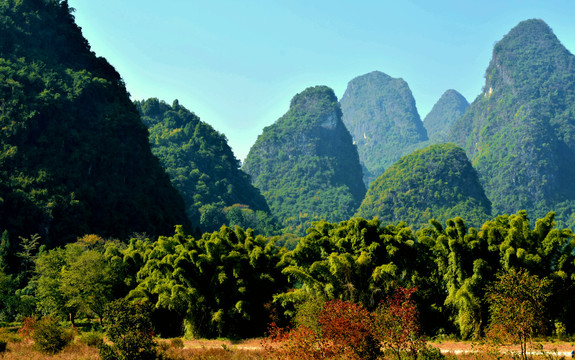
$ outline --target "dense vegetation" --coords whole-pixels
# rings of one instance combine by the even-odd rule
[[[136,231],[159,234],[173,231],[173,224],[187,224],[182,200],[148,147],[146,131],[119,75],[105,59],[96,57],[74,22],[66,1],[1,1],[0,6],[0,128],[0,228],[10,233],[9,271],[17,271],[15,254],[22,250],[16,240],[19,236],[28,237],[39,233],[41,243],[52,246],[66,243],[84,234],[93,232],[106,236],[124,237]]]
[[[96,333],[90,341],[99,346],[101,358],[156,358],[160,352],[154,336],[244,337],[262,335],[270,322],[295,325],[286,337],[311,357],[319,348],[337,357],[378,359],[382,346],[400,358],[407,351],[424,351],[418,336],[455,333],[464,338],[505,335],[520,341],[523,357],[525,340],[535,333],[562,335],[575,333],[575,236],[571,230],[557,227],[554,212],[541,213],[554,205],[568,220],[575,190],[569,184],[573,171],[573,56],[563,48],[545,24],[535,19],[522,23],[496,45],[485,92],[455,125],[450,136],[466,147],[498,211],[525,206],[540,219],[532,222],[523,209],[511,215],[487,217],[490,206],[462,149],[452,145],[435,145],[400,159],[373,183],[359,213],[373,219],[353,216],[365,194],[358,153],[342,121],[342,114],[332,89],[322,86],[307,89],[293,98],[288,112],[260,135],[244,164],[287,233],[299,234],[293,250],[280,245],[286,238],[256,234],[269,232],[265,203],[241,171],[224,138],[176,102],[171,106],[154,99],[132,104],[119,75],[104,59],[95,57],[75,23],[66,1],[46,0],[11,1],[0,1],[0,126],[0,322],[20,321],[20,335],[32,338],[40,350],[52,354],[67,346],[74,335],[59,323],[87,321],[97,329],[106,328],[107,343]],[[183,201],[149,148],[146,125],[156,152],[188,200],[189,214],[210,232],[190,232]],[[412,113],[407,124],[392,126],[425,137]],[[393,95],[411,104],[409,90],[402,86]],[[377,108],[384,114],[400,112],[397,104]],[[391,144],[398,149],[407,144],[395,134]],[[8,336],[17,336],[0,330],[0,352]],[[366,89],[378,89],[381,83],[374,80]],[[392,80],[377,72],[365,76]],[[253,229],[230,225],[247,223]],[[137,111],[144,113],[144,126]]]
[[[575,189],[572,185],[575,168],[575,81],[573,74],[575,67],[575,57],[559,41],[548,26],[542,20],[528,20],[519,24],[495,45],[491,62],[486,72],[486,81],[483,94],[477,97],[465,114],[453,126],[449,138],[463,147],[477,170],[487,195],[492,200],[494,213],[508,213],[523,209],[527,209],[536,216],[543,216],[547,211],[556,210],[562,224],[575,225],[574,211]]]
[[[289,233],[304,234],[311,222],[319,220],[340,221],[349,218],[357,209],[365,193],[365,187],[362,181],[362,172],[357,152],[350,135],[341,119],[341,111],[336,97],[330,88],[323,86],[309,88],[293,97],[289,111],[272,125],[265,128],[247,155],[243,169],[252,176],[254,185],[260,189],[285,232]]]
[[[372,182],[358,211],[358,215],[367,218],[378,216],[382,222],[394,222],[409,218],[409,223],[418,227],[425,226],[432,217],[441,222],[464,213],[469,224],[474,226],[478,226],[488,219],[491,213],[491,205],[484,192],[477,175],[462,149],[452,144],[437,144],[414,152],[403,157],[382,175]]]
[[[444,93],[425,118],[423,122],[424,126],[427,131],[428,136],[431,143],[440,143],[445,142],[449,131],[454,122],[464,114],[469,105],[467,101],[460,93],[455,90],[450,89]]]
[[[415,101],[407,83],[402,79],[393,78],[381,72],[376,71],[358,77],[350,81],[341,100],[341,107],[343,114],[343,121],[349,130],[358,149],[361,162],[366,169],[365,179],[366,185],[383,173],[385,169],[393,164],[402,156],[413,150],[414,146],[428,139],[427,134],[416,108]]]
[[[293,251],[275,245],[275,239],[254,235],[252,231],[226,227],[198,238],[186,234],[179,227],[172,237],[161,237],[155,241],[142,237],[131,239],[128,244],[88,235],[65,247],[39,253],[30,266],[34,275],[26,288],[17,290],[9,278],[3,281],[0,315],[4,321],[37,314],[75,321],[86,317],[100,319],[111,301],[123,298],[153,304],[152,321],[157,332],[165,336],[188,335],[208,337],[230,336],[237,337],[261,335],[269,322],[284,323],[302,310],[302,304],[318,301],[339,300],[362,304],[368,311],[373,311],[399,288],[418,288],[413,297],[418,309],[423,333],[431,335],[456,332],[463,338],[483,336],[488,329],[489,304],[483,299],[500,274],[514,270],[527,272],[546,282],[546,300],[541,310],[548,332],[572,333],[575,315],[572,299],[575,294],[575,238],[570,230],[555,228],[553,212],[532,224],[524,211],[510,216],[499,216],[482,224],[481,230],[467,227],[461,218],[448,219],[445,226],[434,220],[427,226],[416,232],[405,223],[385,224],[376,219],[353,218],[339,223],[316,222]]]
[[[168,173],[175,188],[180,192],[186,204],[188,215],[192,223],[203,231],[215,231],[225,223],[231,226],[238,225],[255,229],[259,232],[271,235],[275,230],[268,206],[264,198],[252,184],[250,176],[239,169],[240,165],[229,146],[225,137],[184,107],[176,99],[171,106],[157,99],[150,99],[135,102],[144,123],[149,129],[149,138],[153,154],[157,156]]]

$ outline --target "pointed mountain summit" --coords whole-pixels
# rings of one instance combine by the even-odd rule
[[[448,219],[458,216],[463,217],[467,225],[479,227],[489,218],[491,206],[479,181],[477,174],[465,154],[464,150],[453,144],[436,144],[416,151],[403,157],[382,175],[373,181],[358,211],[357,215],[368,219],[377,216],[383,222],[409,221],[408,225],[413,225],[419,228],[427,225],[428,221],[433,218],[443,223]]]
[[[445,92],[424,119],[423,124],[427,131],[431,143],[440,143],[445,142],[448,132],[455,121],[464,114],[466,110],[469,106],[469,102],[460,93],[455,90],[450,89]]]
[[[542,217],[549,211],[558,211],[558,220],[574,225],[571,215],[575,213],[575,189],[572,185],[572,180],[575,175],[575,57],[560,42],[546,23],[540,20],[528,20],[520,23],[495,45],[492,58],[486,73],[486,81],[483,94],[477,97],[463,117],[456,121],[450,132],[448,139],[463,146],[477,171],[496,214],[511,213],[526,209],[532,217]]]
[[[413,150],[415,145],[428,139],[427,134],[416,108],[415,101],[407,83],[402,78],[393,78],[379,71],[376,71],[357,77],[350,81],[340,102],[343,114],[343,120],[358,148],[360,160],[368,172],[365,177],[367,184],[383,173],[385,168],[390,166],[409,150]]]
[[[252,176],[254,185],[261,190],[274,214],[283,225],[284,231],[293,233],[304,234],[311,222],[323,219],[332,222],[346,220],[355,213],[365,194],[365,187],[362,180],[362,171],[356,147],[353,145],[352,138],[341,119],[341,110],[333,90],[325,86],[310,87],[292,98],[289,111],[272,125],[265,128],[250,150],[242,169]]]
[[[11,240],[39,233],[42,243],[52,246],[75,240],[78,236],[94,233],[107,237],[126,237],[136,232],[152,235],[173,233],[174,224],[188,225],[183,200],[171,185],[167,175],[151,152],[147,137],[147,132],[119,74],[105,59],[95,56],[75,22],[67,1],[45,0],[5,1],[0,8],[0,24],[2,31],[0,42],[0,128],[0,230],[8,230]]]

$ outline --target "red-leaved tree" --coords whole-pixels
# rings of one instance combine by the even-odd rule
[[[384,348],[392,351],[398,360],[402,359],[402,353],[408,352],[415,357],[416,353],[425,347],[425,341],[420,336],[420,327],[418,319],[418,312],[416,304],[412,297],[417,289],[413,288],[408,289],[404,288],[398,288],[394,295],[390,296],[379,305],[372,315],[374,320],[373,323],[375,337],[382,344]]]
[[[326,302],[319,315],[318,322],[323,337],[332,343],[335,351],[343,358],[354,359],[377,359],[381,353],[379,341],[375,338],[372,329],[372,318],[370,312],[360,304],[338,300]]]
[[[269,327],[270,334],[264,346],[272,359],[290,359],[315,360],[323,359],[376,360],[381,353],[380,346],[372,331],[372,317],[368,310],[361,305],[346,301],[334,300],[323,303],[321,310],[313,315],[315,319],[309,319],[309,323],[314,323],[310,326],[301,324],[292,329],[282,329],[275,326]]]

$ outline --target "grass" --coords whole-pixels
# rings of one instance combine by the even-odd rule
[[[258,347],[259,340],[255,339],[236,342],[224,339],[212,340],[184,340],[179,339],[159,339],[159,347],[167,360],[259,360],[266,359],[265,351]],[[10,339],[7,350],[0,359],[4,360],[23,359],[38,360],[42,359],[65,360],[78,360],[99,359],[97,347],[88,345],[82,337],[93,332],[87,332],[76,337],[75,342],[56,355],[45,354],[37,350],[32,341],[28,339],[17,341]],[[490,348],[469,342],[441,339],[444,341],[436,341],[434,345],[441,348],[466,349],[471,352],[463,354],[446,354],[446,360],[488,360],[495,359],[499,360],[518,359],[504,349],[498,353],[490,352]],[[541,349],[545,348],[545,355],[533,356],[533,360],[559,360],[569,358],[556,353],[556,349],[564,353],[573,349],[573,342],[560,342],[556,341],[542,341]]]

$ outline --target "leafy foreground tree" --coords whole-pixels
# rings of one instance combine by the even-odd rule
[[[390,350],[398,360],[402,359],[402,353],[407,352],[416,358],[418,350],[422,349],[425,344],[424,340],[420,336],[420,329],[417,306],[412,297],[417,289],[413,288],[409,289],[399,288],[394,295],[390,297],[378,307],[374,313],[373,320],[374,331],[378,340],[383,344],[384,348]]]
[[[149,360],[158,358],[157,344],[154,340],[151,319],[153,305],[146,302],[131,303],[128,299],[119,299],[109,304],[106,313],[107,327],[106,332],[108,339],[114,344],[110,345],[103,343],[99,348],[99,354],[102,360]]]
[[[511,269],[507,272],[499,274],[497,281],[489,285],[486,299],[489,304],[490,316],[490,322],[487,334],[491,338],[499,341],[504,340],[520,345],[522,359],[527,360],[527,343],[531,341],[532,337],[545,329],[545,303],[550,295],[549,288],[550,282],[546,279],[541,279],[535,275],[530,275],[527,271]]]

